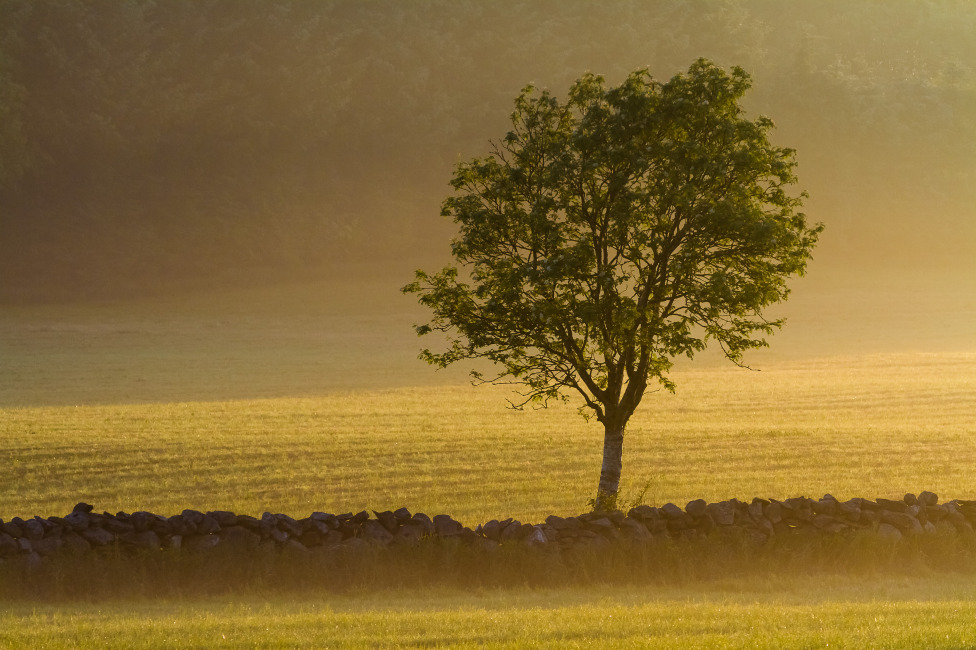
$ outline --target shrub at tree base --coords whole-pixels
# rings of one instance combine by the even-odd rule
[[[0,595],[81,595],[136,586],[145,594],[219,590],[246,586],[264,588],[345,588],[422,584],[493,585],[515,583],[548,584],[585,581],[682,580],[755,573],[758,565],[823,570],[915,568],[961,570],[976,569],[976,502],[955,500],[940,504],[936,495],[927,491],[898,500],[856,498],[841,502],[829,495],[817,500],[808,498],[736,500],[712,503],[696,499],[682,508],[670,503],[662,507],[638,506],[627,512],[589,513],[567,518],[551,516],[541,523],[524,523],[511,519],[489,521],[472,529],[446,515],[429,516],[406,510],[339,514],[315,513],[302,519],[267,512],[260,518],[228,512],[185,511],[170,518],[147,512],[94,514],[92,506],[80,502],[68,516],[0,521]]]

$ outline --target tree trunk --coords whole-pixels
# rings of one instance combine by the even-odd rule
[[[609,419],[605,424],[605,432],[603,461],[597,495],[594,505],[594,510],[598,512],[605,512],[617,509],[617,499],[622,466],[622,448],[626,418],[619,422],[614,419]]]

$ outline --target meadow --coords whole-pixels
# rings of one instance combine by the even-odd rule
[[[434,373],[415,360],[417,343],[408,326],[418,314],[395,293],[332,287],[113,304],[43,305],[5,309],[0,320],[0,517],[66,514],[78,500],[112,512],[227,509],[243,514],[333,512],[394,509],[451,514],[468,526],[507,516],[530,522],[583,512],[598,478],[602,431],[567,405],[518,412],[506,408],[507,388],[466,386],[462,373]],[[590,647],[959,647],[975,644],[976,578],[971,569],[945,572],[923,569],[738,573],[677,580],[619,581],[595,579],[558,585],[521,582],[465,588],[461,579],[396,585],[373,579],[353,589],[331,590],[326,581],[307,591],[258,588],[211,594],[189,588],[180,596],[111,596],[99,591],[71,599],[18,598],[2,603],[0,647],[393,647],[397,646]],[[948,330],[913,347],[923,329],[868,327],[895,307],[896,292],[848,297],[825,281],[820,290],[840,297],[827,314],[849,313],[841,323],[826,318],[822,302],[798,303],[796,327],[749,371],[705,359],[676,368],[677,393],[650,393],[631,423],[625,444],[623,498],[659,505],[697,499],[809,496],[894,498],[928,489],[945,498],[976,498],[976,345],[963,334],[973,308],[913,312],[914,322],[934,312]],[[851,335],[830,347],[831,330]]]

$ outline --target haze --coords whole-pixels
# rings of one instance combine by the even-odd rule
[[[446,262],[453,226],[438,214],[456,161],[488,153],[490,140],[504,136],[515,95],[528,82],[562,93],[586,70],[615,82],[642,66],[664,81],[699,57],[745,68],[754,78],[747,108],[774,119],[776,143],[796,148],[806,214],[827,226],[806,278],[793,283],[794,297],[779,308],[790,320],[758,362],[841,355],[976,350],[976,4],[969,2],[473,2],[292,2],[108,3],[4,0],[0,10],[0,405],[253,397],[463,380],[463,373],[436,375],[415,358],[419,345],[410,326],[424,315],[396,291],[417,269]],[[86,375],[89,360],[108,358],[113,371]]]

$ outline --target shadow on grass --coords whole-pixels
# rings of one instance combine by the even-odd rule
[[[103,552],[52,557],[32,565],[13,557],[0,564],[0,600],[43,602],[202,597],[232,594],[273,595],[277,594],[338,593],[408,588],[476,589],[518,587],[549,588],[601,585],[678,587],[699,584],[705,586],[735,582],[760,582],[840,575],[855,578],[894,576],[976,575],[976,540],[957,534],[917,535],[892,542],[870,532],[853,535],[783,535],[761,546],[744,539],[714,536],[699,539],[665,540],[639,544],[619,543],[603,549],[587,548],[561,549],[554,545],[500,547],[491,551],[447,540],[430,539],[413,546],[385,547],[362,545],[354,548],[338,547],[301,551],[269,545],[255,549],[216,548],[203,551],[133,551],[107,546]]]

